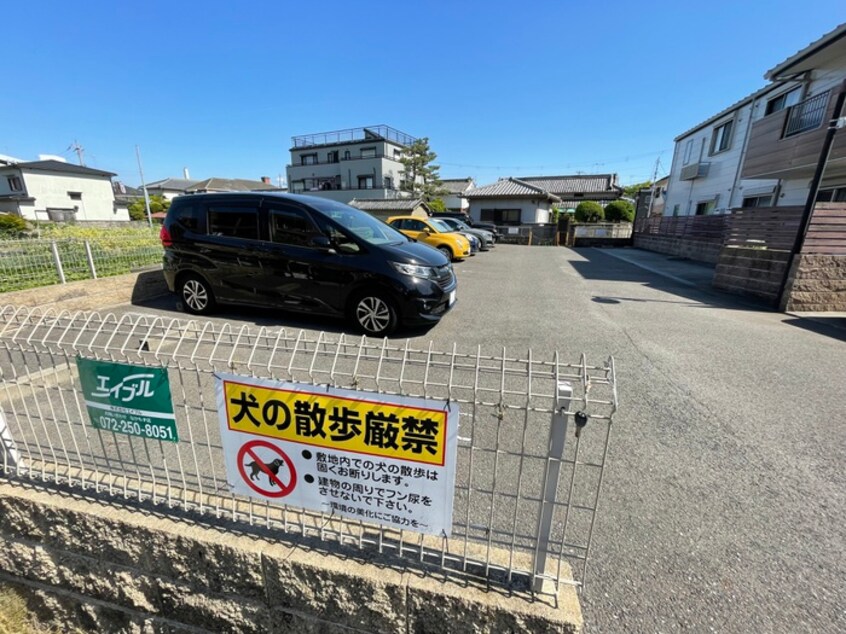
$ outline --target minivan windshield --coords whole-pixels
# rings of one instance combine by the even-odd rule
[[[315,200],[308,203],[355,236],[372,245],[399,244],[409,242],[407,237],[380,220],[367,213],[345,204],[330,200]]]

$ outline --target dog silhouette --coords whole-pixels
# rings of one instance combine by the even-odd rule
[[[251,480],[255,481],[258,476],[263,472],[257,461],[253,461],[245,464],[250,468],[250,472],[249,476]],[[265,465],[274,476],[278,475],[280,468],[284,465],[284,461],[280,458],[278,458]],[[270,485],[275,486],[274,480],[268,474],[268,480]]]

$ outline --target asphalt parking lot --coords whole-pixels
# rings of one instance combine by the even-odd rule
[[[846,516],[845,487],[846,331],[835,325],[766,311],[752,303],[712,292],[701,284],[647,270],[600,249],[534,248],[504,245],[455,265],[459,281],[458,303],[439,325],[429,331],[400,334],[418,344],[481,350],[490,353],[558,350],[564,358],[576,360],[583,351],[592,362],[616,357],[621,406],[617,416],[583,605],[587,632],[823,632],[846,631]],[[345,329],[341,322],[229,309],[213,318],[253,324],[336,331]],[[172,298],[121,308],[119,312],[152,312],[178,317]]]

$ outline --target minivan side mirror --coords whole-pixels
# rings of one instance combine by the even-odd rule
[[[327,236],[319,235],[315,236],[311,239],[311,244],[317,248],[332,251],[334,251],[333,246],[331,241]]]

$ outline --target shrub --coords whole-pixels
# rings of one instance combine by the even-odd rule
[[[618,200],[610,202],[604,209],[606,221],[614,222],[632,222],[635,215],[635,209],[631,202],[623,200]]]
[[[0,237],[18,237],[23,235],[27,229],[27,222],[22,218],[16,215],[5,213],[0,213]]]
[[[604,211],[601,205],[594,201],[583,201],[576,207],[575,214],[575,220],[578,222],[589,223],[602,221],[604,218]]]
[[[443,212],[447,211],[446,207],[442,199],[438,198],[432,200],[427,203],[432,212],[435,213]]]

